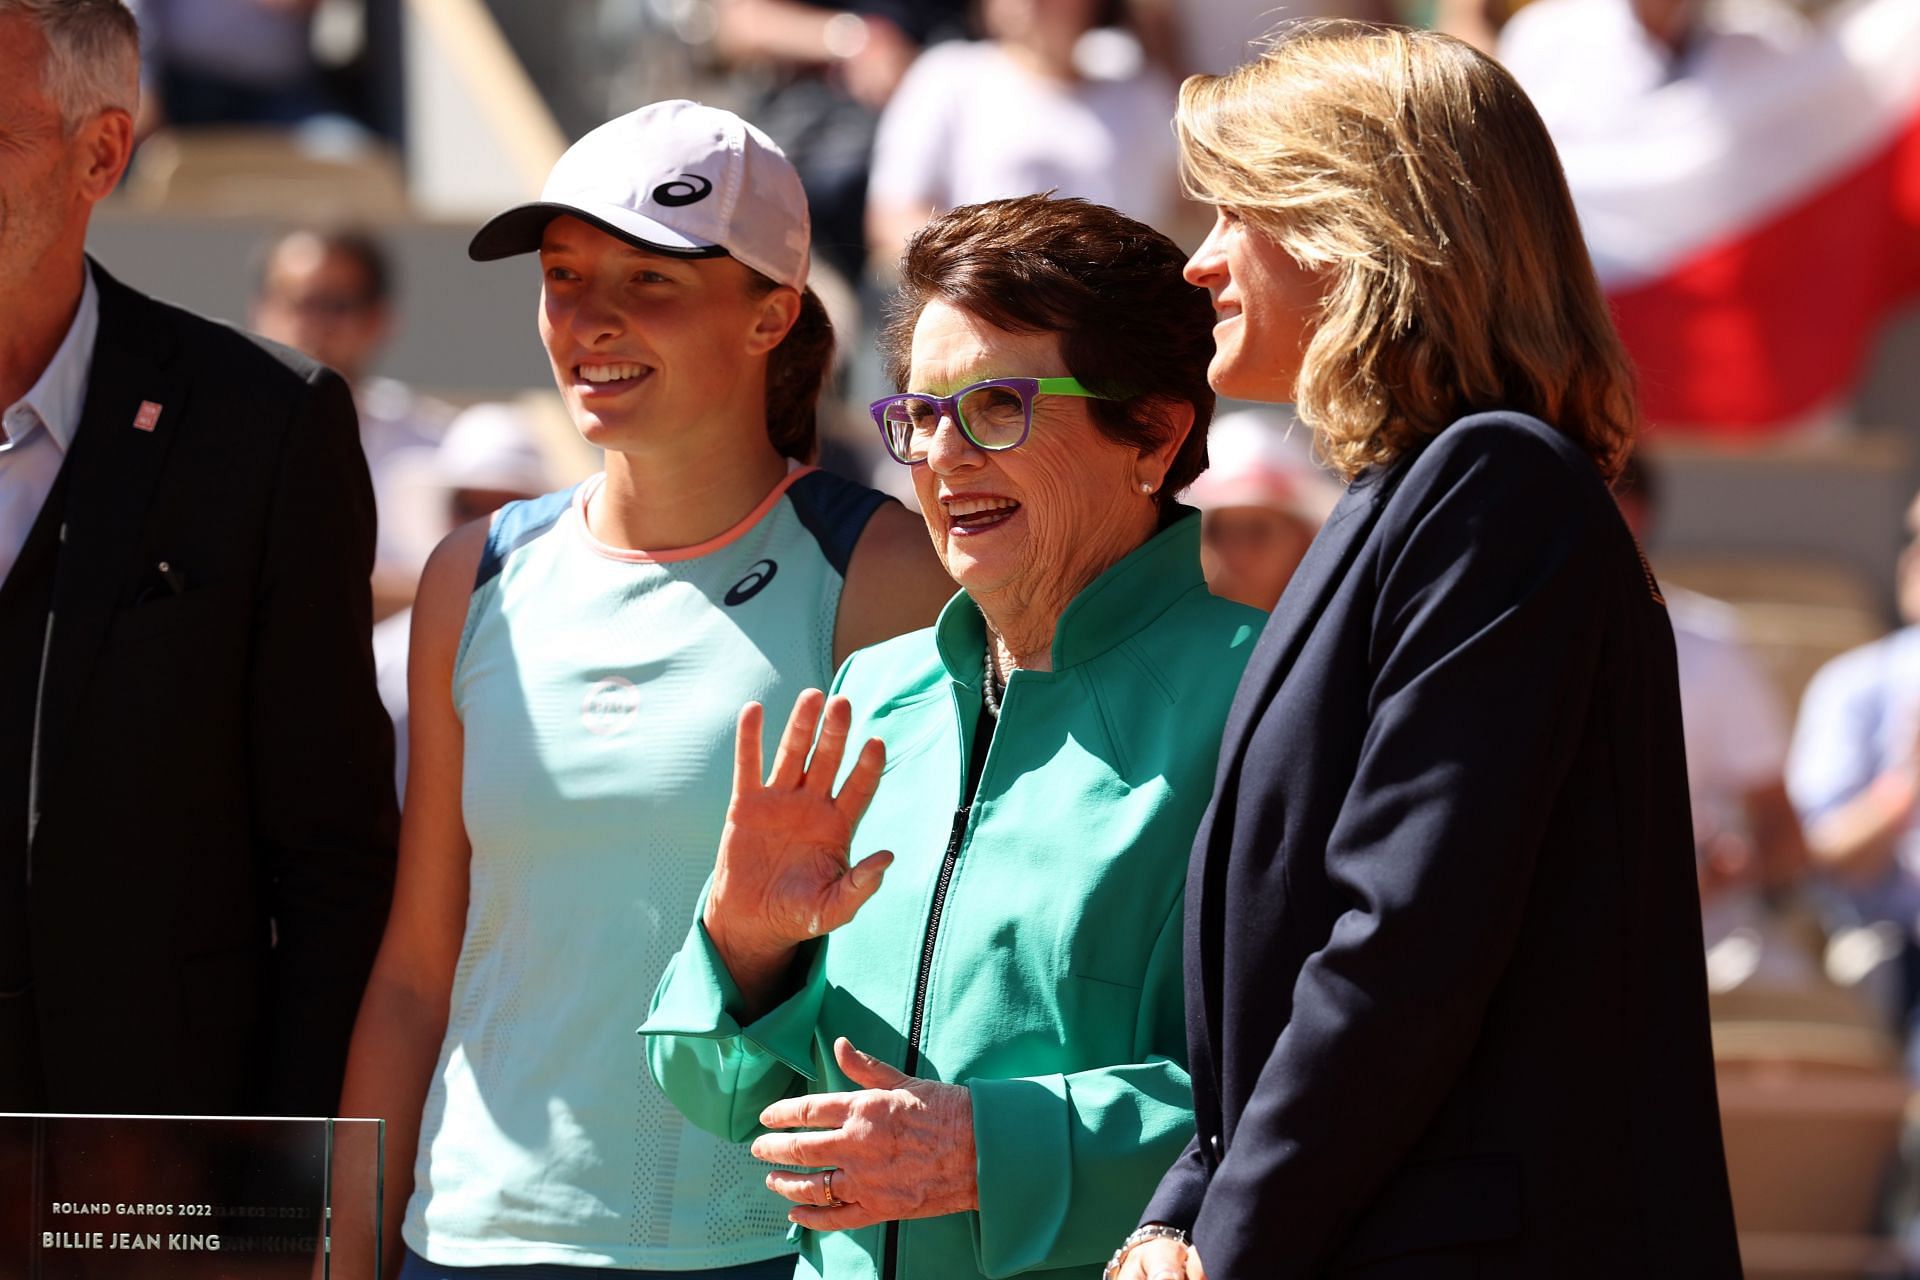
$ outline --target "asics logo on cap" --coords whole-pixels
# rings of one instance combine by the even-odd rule
[[[689,174],[678,180],[661,184],[652,190],[651,199],[656,203],[670,207],[680,207],[693,204],[707,197],[714,188],[711,181],[699,175]]]

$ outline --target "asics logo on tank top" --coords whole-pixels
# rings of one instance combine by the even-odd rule
[[[593,683],[588,689],[581,706],[582,723],[589,732],[600,737],[610,737],[624,732],[636,719],[639,711],[640,693],[633,681],[619,676],[607,676]]]
[[[661,184],[652,190],[651,197],[654,202],[669,207],[682,207],[696,203],[708,196],[714,187],[711,181],[699,175],[687,174],[676,180]]]
[[[737,606],[745,603],[761,592],[773,579],[778,571],[777,562],[764,558],[751,566],[750,571],[727,591],[722,601],[728,606]]]

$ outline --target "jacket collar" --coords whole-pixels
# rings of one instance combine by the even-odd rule
[[[29,407],[65,456],[76,434],[94,352],[99,320],[99,292],[90,262],[83,265],[83,291],[74,316],[53,358],[19,403]]]
[[[1282,594],[1250,658],[1224,727],[1216,784],[1223,784],[1237,768],[1252,728],[1292,668],[1299,651],[1350,568],[1408,467],[1423,448],[1424,444],[1386,465],[1373,467],[1357,476],[1329,515]]]
[[[1056,625],[1052,646],[1052,667],[1057,672],[1093,659],[1144,629],[1192,587],[1204,584],[1199,558],[1201,521],[1200,512],[1182,506],[1174,520],[1095,579],[1070,602]],[[949,600],[935,625],[936,647],[948,674],[955,682],[977,691],[982,679],[985,625],[977,606],[964,590]]]

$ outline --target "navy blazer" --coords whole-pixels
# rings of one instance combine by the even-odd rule
[[[1227,723],[1213,801],[1195,839],[1186,903],[1187,1020],[1198,1137],[1165,1177],[1143,1219],[1190,1228],[1210,1280],[1350,1275],[1373,1278],[1670,1276],[1701,1280],[1740,1274],[1717,1112],[1672,632],[1658,588],[1589,457],[1551,426],[1516,413],[1463,418],[1396,463],[1361,475],[1331,515],[1258,643]]]

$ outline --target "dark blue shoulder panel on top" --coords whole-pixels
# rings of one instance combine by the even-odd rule
[[[492,522],[484,550],[475,576],[474,587],[475,592],[500,572],[511,553],[551,528],[570,507],[578,485],[537,498],[509,503],[500,510]]]
[[[787,495],[804,527],[812,534],[829,563],[844,578],[855,546],[873,512],[890,499],[880,492],[826,471],[815,471],[800,478],[789,489]]]

